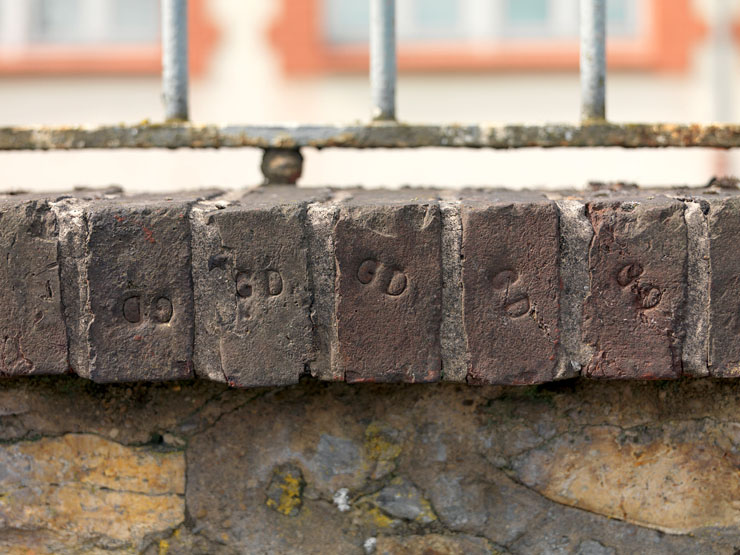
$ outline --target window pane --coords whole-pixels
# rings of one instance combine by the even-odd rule
[[[31,40],[39,42],[67,43],[84,42],[86,38],[81,28],[81,8],[79,0],[31,0],[30,36]]]
[[[421,27],[430,28],[446,28],[458,26],[457,25],[459,15],[458,10],[458,0],[418,0],[415,4],[415,23]]]
[[[328,37],[331,42],[344,43],[350,43],[367,42],[369,35],[369,2],[365,0],[324,0],[324,19]]]
[[[117,42],[153,42],[159,39],[159,0],[112,0],[110,28],[110,40]]]
[[[137,43],[157,41],[159,36],[159,0],[99,0],[93,5],[87,0],[21,0],[30,2],[30,30],[29,37],[31,41],[43,43],[89,43],[126,42]]]
[[[610,23],[618,23],[616,24],[624,23],[627,17],[626,6],[624,0],[607,0],[607,18]]]
[[[510,22],[516,24],[545,24],[549,18],[548,0],[506,0],[506,19]]]
[[[637,4],[636,0],[607,0],[607,14],[608,34],[614,36],[632,36],[637,34],[637,18],[636,16]]]

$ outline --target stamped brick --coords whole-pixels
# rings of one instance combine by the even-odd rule
[[[559,334],[558,313],[560,300],[558,222],[558,212],[554,203],[540,197],[528,199],[519,195],[514,201],[511,194],[491,194],[467,200],[462,205],[463,296],[464,324],[470,357],[468,382],[478,384],[531,384],[553,380],[558,363]]]
[[[0,306],[0,375],[11,376],[65,373],[68,369],[66,331],[62,313],[58,260],[58,233],[56,217],[45,200],[19,200],[11,198],[0,202]]]
[[[711,375],[718,377],[740,377],[740,250],[738,246],[740,239],[740,198],[732,197],[710,201],[708,219],[710,247],[710,296],[709,363]]]
[[[316,195],[289,188],[274,187],[255,191],[222,210],[213,209],[195,218],[194,227],[195,260],[194,265],[197,322],[196,341],[196,366],[198,374],[241,387],[295,384],[313,355],[312,330],[310,313],[311,295],[305,227],[307,203]]]
[[[439,380],[441,367],[440,334],[442,291],[441,236],[441,215],[437,199],[418,191],[416,200],[406,200],[400,192],[398,196],[360,194],[343,206],[334,231],[337,268],[337,323],[338,347],[335,363],[348,382],[370,381],[383,382],[430,382]]]
[[[191,255],[188,213],[190,204],[186,202],[142,199],[126,201],[95,201],[90,206],[88,216],[89,234],[87,242],[90,323],[88,336],[90,357],[88,377],[100,382],[183,379],[193,376],[193,298],[190,268]]]
[[[618,378],[661,379],[678,377],[681,373],[682,314],[686,300],[687,234],[683,203],[664,197],[656,197],[637,200],[607,200],[588,203],[588,213],[595,232],[589,252],[590,294],[584,304],[583,338],[593,349],[593,356],[585,371],[586,376],[597,378]]]

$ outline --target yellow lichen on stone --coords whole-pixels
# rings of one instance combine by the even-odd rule
[[[268,489],[268,494],[266,502],[267,506],[286,516],[296,516],[300,510],[302,505],[302,492],[304,483],[301,471],[292,465],[284,465],[286,466],[276,468],[273,477],[272,481]]]
[[[166,539],[161,539],[159,543],[158,555],[167,555],[167,554],[169,550],[169,543]]]
[[[7,527],[29,530],[44,529],[62,538],[67,537],[81,543],[87,539],[105,537],[134,546],[148,534],[173,528],[184,520],[185,460],[182,452],[155,453],[144,447],[128,447],[93,434],[68,434],[60,437],[21,442],[0,447],[0,455],[5,471],[0,481],[0,490],[5,493],[0,499],[0,509]]]
[[[375,423],[371,423],[366,429],[364,447],[368,464],[372,470],[371,478],[378,479],[392,471],[396,465],[396,460],[400,455],[402,451],[402,447],[400,443],[395,442],[390,439],[388,433]]]
[[[280,498],[280,502],[276,509],[283,514],[288,515],[295,509],[299,508],[301,504],[300,487],[300,480],[289,474],[286,474],[283,482],[280,486],[283,492]]]
[[[367,511],[373,522],[377,527],[382,528],[387,528],[393,525],[395,521],[389,517],[376,507],[372,507]]]

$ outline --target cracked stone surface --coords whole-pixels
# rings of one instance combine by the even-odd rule
[[[324,383],[305,379],[293,387],[239,390],[205,380],[158,384],[102,385],[71,377],[33,377],[0,382],[0,550],[9,553],[143,553],[147,554],[328,553],[348,554],[503,553],[659,554],[734,553],[740,544],[739,480],[736,472],[740,461],[740,383],[713,379],[645,382],[608,382],[574,379],[541,386],[513,387],[452,384],[398,385]]]

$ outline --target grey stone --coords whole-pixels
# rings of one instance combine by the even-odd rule
[[[338,347],[336,365],[347,381],[392,381],[427,382],[439,380],[441,371],[440,332],[442,305],[441,218],[436,195],[421,191],[410,193],[403,191],[396,195],[360,193],[343,205],[334,232],[337,269],[337,321]]]
[[[415,485],[405,478],[399,476],[373,496],[373,503],[382,511],[393,517],[418,522],[422,524],[429,524],[437,519],[432,511],[428,501],[424,497],[422,493]]]
[[[589,292],[590,283],[587,263],[589,246],[593,236],[593,230],[587,217],[584,203],[576,200],[557,200],[560,219],[560,272],[562,285],[560,317],[561,343],[563,354],[557,373],[557,378],[566,378],[580,374],[581,369],[589,362],[592,354],[587,346],[582,341],[582,329],[583,303]]]
[[[708,376],[709,307],[710,277],[710,252],[708,222],[704,210],[709,208],[709,204],[705,202],[686,202],[685,217],[688,234],[687,306],[684,321],[686,333],[682,353],[683,373],[697,377]]]
[[[0,375],[11,376],[50,374],[59,374],[68,371],[66,327],[63,319],[58,258],[58,226],[56,216],[46,200],[16,200],[12,198],[0,200],[0,336]]]
[[[311,318],[313,324],[316,350],[315,359],[310,362],[311,375],[319,379],[330,381],[342,380],[344,376],[332,361],[336,359],[337,333],[334,289],[335,287],[336,272],[333,229],[339,214],[339,207],[333,202],[312,202],[307,208],[307,231],[309,246],[309,265],[311,280],[313,287],[313,300]],[[341,198],[342,193],[336,192],[335,197]]]
[[[88,268],[86,250],[88,222],[85,210],[86,203],[76,198],[64,198],[52,204],[59,226],[59,252],[62,302],[67,329],[68,349],[68,356],[70,368],[80,375],[87,375],[90,356],[89,344],[87,337],[91,316],[88,308],[89,289],[87,275]]]
[[[317,195],[292,188],[272,187],[249,193],[237,204],[209,212],[199,212],[193,219],[196,259],[193,272],[196,295],[196,309],[198,324],[195,341],[197,373],[241,387],[280,385],[296,383],[313,356],[313,341],[310,311],[312,296],[308,264],[308,249],[305,227],[307,203]]]
[[[443,381],[465,382],[469,363],[463,321],[462,280],[462,225],[460,213],[460,200],[451,199],[440,202],[442,217],[442,263],[443,279],[442,302],[442,319],[440,333],[440,340],[442,356],[442,377]]]
[[[89,367],[78,371],[98,382],[185,379],[193,376],[193,297],[191,273],[189,202],[156,198],[133,198],[126,201],[93,201],[88,208],[88,235],[86,245],[88,264],[89,304],[84,308],[90,312],[90,325],[86,338],[89,342]]]
[[[711,201],[708,219],[710,247],[711,278],[710,301],[709,358],[711,375],[718,377],[740,377],[740,343],[737,338],[740,331],[740,305],[738,301],[738,277],[740,273],[740,249],[738,249],[738,239],[740,235],[740,197],[735,196]]]
[[[298,516],[300,512],[303,502],[303,490],[305,487],[305,481],[301,469],[294,464],[287,463],[278,466],[274,469],[272,478],[266,490],[266,505],[280,514],[292,517]]]
[[[322,434],[318,443],[315,457],[312,462],[312,466],[319,469],[325,479],[330,479],[336,476],[355,473],[359,468],[362,459],[359,446],[353,440],[326,434]]]
[[[607,547],[595,540],[588,539],[581,542],[577,548],[576,555],[616,555],[616,550],[611,547]]]

